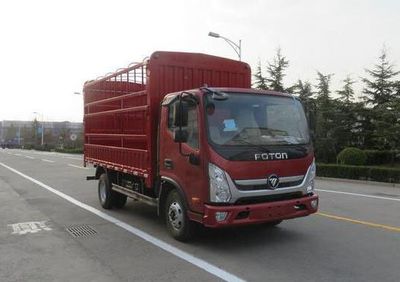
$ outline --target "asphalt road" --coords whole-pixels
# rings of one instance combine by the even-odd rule
[[[97,182],[84,180],[87,175],[93,175],[93,168],[82,168],[82,156],[41,152],[3,149],[0,153],[0,281],[219,281],[223,280],[276,281],[400,281],[400,188],[384,186],[322,180],[317,180],[316,184],[320,197],[320,210],[318,214],[303,218],[287,221],[274,228],[262,226],[217,230],[202,229],[192,242],[183,244],[170,238],[162,221],[157,218],[155,209],[130,200],[122,210],[104,211],[99,205],[97,195]],[[74,231],[86,231],[83,237]]]

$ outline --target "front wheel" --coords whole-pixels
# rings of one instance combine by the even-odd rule
[[[184,201],[179,193],[175,189],[169,193],[167,198],[165,208],[166,206],[165,212],[167,229],[174,238],[180,241],[186,241],[190,239],[193,233],[194,223],[190,221],[187,215],[187,209],[185,205]]]

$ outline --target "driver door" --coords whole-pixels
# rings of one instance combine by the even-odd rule
[[[179,103],[179,101],[175,101],[163,107],[162,112],[162,118],[160,128],[160,174],[170,178],[177,182],[183,190],[189,207],[192,211],[202,212],[204,200],[207,195],[207,190],[208,180],[205,171],[204,159],[201,155],[202,150],[200,141],[202,133],[200,129],[200,120],[199,107],[197,103],[189,104],[188,113],[188,125],[181,128],[188,132],[188,138],[186,143],[179,143],[175,142],[173,136],[176,129],[173,120],[173,113],[174,103]],[[191,153],[199,157],[199,164],[194,164],[188,161]]]

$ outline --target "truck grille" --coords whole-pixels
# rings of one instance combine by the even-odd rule
[[[237,189],[242,191],[261,190],[271,190],[271,189],[268,185],[266,180],[265,183],[266,184],[247,185],[241,185],[236,182],[235,184],[236,184]],[[303,178],[301,178],[301,179],[293,181],[286,182],[280,183],[279,184],[275,189],[283,188],[288,187],[296,186],[301,184],[303,180]]]
[[[303,196],[302,192],[294,192],[292,193],[280,194],[274,195],[260,196],[254,197],[242,198],[238,199],[235,203],[235,205],[241,205],[254,204],[270,202],[274,202],[295,199],[303,197]]]

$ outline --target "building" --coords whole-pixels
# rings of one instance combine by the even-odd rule
[[[42,145],[42,135],[43,137],[43,144],[50,146],[62,145],[75,147],[82,144],[82,136],[83,124],[79,122],[70,122],[66,121],[62,122],[54,122],[46,121],[42,122],[36,121],[24,121],[4,120],[0,122],[0,142],[3,144],[8,144],[13,146]],[[43,134],[41,133],[43,128]]]

